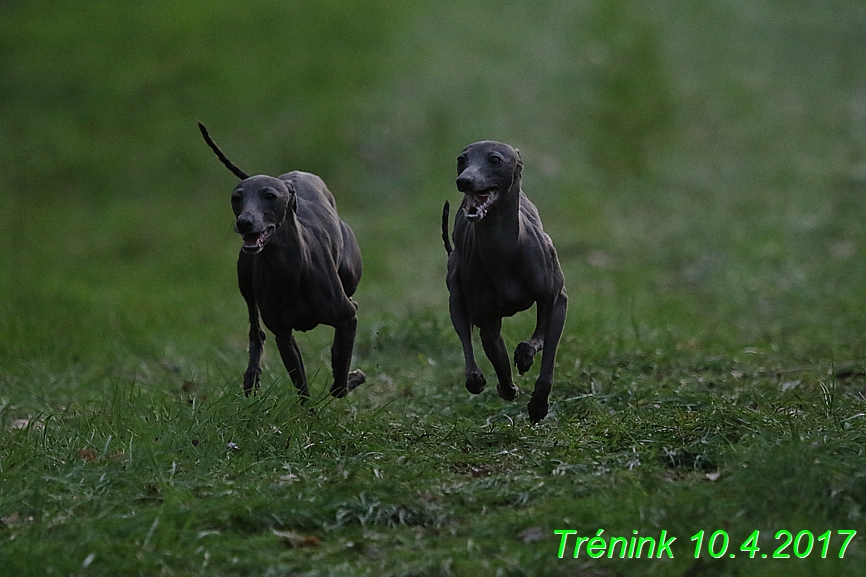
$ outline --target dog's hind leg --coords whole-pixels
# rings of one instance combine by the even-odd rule
[[[501,334],[501,318],[494,326],[486,327],[480,327],[480,334],[484,351],[494,368],[498,378],[497,391],[502,399],[512,401],[519,393],[518,387],[513,383],[510,363],[507,350]]]
[[[310,395],[307,380],[300,349],[292,333],[290,333],[287,335],[277,335],[276,341],[283,363],[301,399],[302,403],[306,402]]]
[[[557,348],[564,326],[567,309],[567,298],[564,288],[557,298],[552,307],[545,336],[545,346],[543,350],[539,376],[536,381],[534,390],[528,406],[530,421],[534,424],[540,421],[547,415],[549,408],[549,398],[551,390]]]
[[[335,338],[331,349],[332,365],[332,370],[334,381],[330,389],[332,396],[340,398],[346,396],[350,391],[366,381],[366,377],[362,371],[358,370],[349,372],[349,367],[351,362],[357,326],[357,317],[353,315],[346,321],[335,327]]]

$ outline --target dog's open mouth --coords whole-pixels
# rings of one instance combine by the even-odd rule
[[[483,191],[466,193],[467,201],[464,211],[466,219],[471,222],[479,221],[485,217],[490,207],[495,203],[499,196],[499,188],[493,187]]]
[[[243,252],[250,254],[255,254],[261,251],[276,229],[276,225],[268,225],[264,230],[258,233],[248,234],[243,234]]]

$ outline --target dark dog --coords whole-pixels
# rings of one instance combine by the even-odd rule
[[[259,313],[265,325],[274,335],[283,362],[303,402],[309,397],[309,389],[300,351],[292,330],[308,331],[321,323],[335,328],[335,339],[331,350],[333,376],[332,395],[340,398],[366,380],[361,370],[349,371],[357,325],[356,304],[350,297],[354,294],[362,273],[361,255],[354,233],[338,216],[333,196],[321,179],[313,174],[294,171],[276,178],[262,175],[249,177],[226,158],[209,136],[204,126],[199,124],[202,135],[218,157],[241,181],[232,193],[231,202],[236,219],[236,230],[244,238],[237,264],[238,284],[249,311],[250,332],[249,363],[243,378],[243,390],[249,396],[259,384],[265,336],[259,325]]]
[[[531,423],[537,423],[548,414],[556,351],[566,318],[567,302],[564,281],[556,251],[550,238],[544,231],[536,208],[521,189],[521,172],[523,167],[519,151],[506,144],[490,141],[483,141],[467,146],[457,159],[457,187],[464,195],[453,229],[454,251],[448,239],[449,204],[446,200],[443,212],[443,241],[449,254],[447,278],[451,319],[462,344],[465,361],[466,388],[472,393],[479,394],[485,388],[485,379],[475,360],[472,342],[472,327],[479,326],[483,348],[497,375],[499,396],[512,401],[520,392],[513,382],[508,354],[501,334],[502,318],[527,309],[535,302],[537,309],[537,325],[531,338],[518,344],[514,354],[514,363],[522,376],[529,369],[537,352],[543,350],[540,372],[528,408]]]

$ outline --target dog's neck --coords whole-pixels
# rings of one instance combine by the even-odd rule
[[[292,277],[299,277],[308,269],[310,261],[310,251],[295,212],[289,209],[273,236],[263,249],[260,256],[280,269],[282,274]]]
[[[520,178],[514,180],[509,189],[490,210],[485,218],[475,224],[477,235],[493,234],[500,240],[516,239],[519,233],[519,221],[520,199],[522,194]]]

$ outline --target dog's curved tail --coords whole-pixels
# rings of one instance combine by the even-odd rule
[[[446,252],[450,255],[453,249],[449,237],[448,231],[449,227],[449,223],[450,207],[449,202],[446,200],[444,204],[442,216],[442,237]]]
[[[231,162],[223,153],[212,139],[209,134],[205,126],[199,122],[198,124],[200,131],[206,142],[222,163],[236,176],[242,180],[248,178],[248,175]]]

